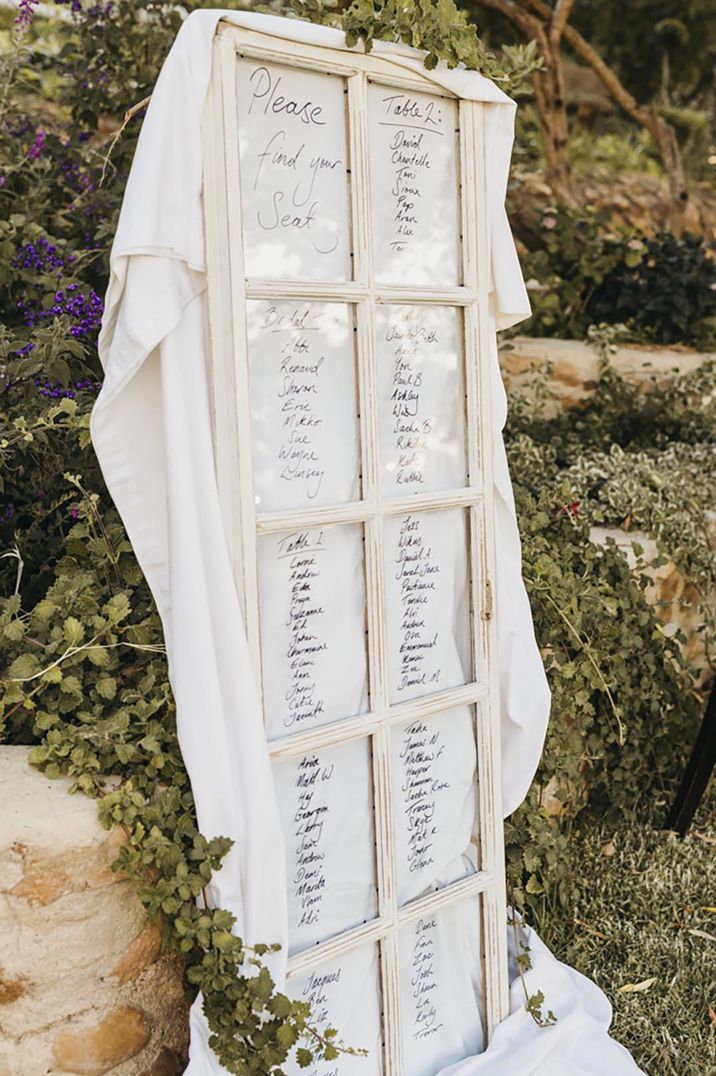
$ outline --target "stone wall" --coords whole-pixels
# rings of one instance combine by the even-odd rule
[[[704,634],[700,629],[704,619],[701,595],[696,587],[686,578],[673,561],[668,560],[657,568],[649,565],[658,557],[658,548],[654,539],[639,531],[626,532],[616,527],[592,527],[590,533],[591,541],[601,546],[610,538],[621,548],[633,570],[638,570],[637,559],[633,549],[634,543],[641,547],[644,562],[649,566],[644,569],[647,584],[645,596],[663,625],[674,624],[682,631],[686,639],[681,649],[685,659],[694,671],[702,687],[709,682],[714,671],[705,648]],[[710,515],[708,533],[714,550],[716,550],[716,512]],[[711,618],[716,619],[716,590],[707,597],[706,602]]]
[[[596,386],[599,375],[599,359],[595,349],[578,341],[518,336],[510,342],[510,348],[500,351],[500,363],[504,381],[508,391],[527,391],[531,380],[547,359],[552,363],[552,372],[547,385],[552,398],[547,404],[546,415],[553,415],[561,409],[569,409],[585,399]],[[611,361],[613,366],[626,380],[643,385],[645,391],[652,386],[653,380],[662,385],[677,374],[686,373],[696,369],[710,356],[686,349],[630,347],[618,347]]]
[[[687,206],[675,206],[666,177],[657,174],[635,173],[616,174],[609,167],[594,165],[583,175],[575,177],[576,201],[579,206],[590,206],[599,211],[606,211],[613,231],[625,226],[649,237],[663,231],[673,231],[677,236],[687,232],[703,236],[707,241],[716,242],[716,191],[709,180],[692,184]],[[540,172],[526,172],[518,166],[513,171],[508,200],[511,224],[518,243],[524,237],[529,247],[534,240],[535,219],[539,218],[546,207],[558,200]]]
[[[69,796],[67,779],[49,780],[28,765],[26,748],[4,746],[0,748],[0,1076],[103,1076],[172,1076],[183,1072],[186,1060],[188,1006],[177,959],[160,953],[158,929],[148,923],[132,882],[109,869],[123,838],[120,830],[105,831],[97,821],[97,804],[81,794]]]

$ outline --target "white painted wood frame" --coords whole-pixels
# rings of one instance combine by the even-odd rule
[[[367,93],[369,81],[412,91],[451,96],[428,77],[410,73],[387,58],[303,45],[221,23],[215,39],[211,87],[205,118],[205,210],[211,350],[210,370],[217,473],[225,527],[256,675],[262,688],[257,556],[257,536],[291,529],[359,522],[364,526],[370,712],[269,742],[271,758],[278,761],[331,745],[367,738],[372,745],[378,900],[377,918],[296,955],[289,962],[290,977],[342,955],[369,941],[379,944],[383,1016],[384,1070],[389,1076],[410,1076],[403,1063],[398,966],[398,929],[469,895],[480,894],[485,1024],[488,1036],[508,1012],[505,890],[501,790],[498,679],[492,588],[494,577],[494,522],[491,448],[490,351],[488,224],[486,217],[483,104],[462,100],[458,102],[462,240],[462,284],[452,287],[377,285],[373,279],[368,144]],[[353,262],[353,279],[345,282],[247,279],[244,272],[236,75],[237,55],[342,76],[347,87]],[[254,500],[247,330],[247,299],[291,299],[350,303],[357,312],[357,353],[362,481],[361,500],[346,504],[286,512],[257,513]],[[374,318],[377,305],[386,303],[439,304],[461,309],[464,330],[467,484],[464,488],[403,498],[383,498],[380,487]],[[468,518],[473,678],[467,685],[394,706],[388,703],[382,537],[383,519],[400,513],[462,507]],[[399,908],[391,809],[390,730],[395,724],[468,704],[475,713],[479,794],[474,836],[480,854],[476,873]]]

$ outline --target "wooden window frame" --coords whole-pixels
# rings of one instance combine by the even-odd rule
[[[209,374],[217,477],[225,531],[262,701],[257,554],[257,536],[293,529],[354,522],[364,527],[371,711],[268,743],[271,758],[276,761],[365,738],[372,746],[378,913],[375,919],[289,958],[288,978],[340,957],[369,942],[379,945],[383,1008],[384,1070],[387,1076],[404,1076],[399,988],[398,929],[463,898],[480,895],[484,1028],[487,1039],[509,1011],[508,997],[504,847],[501,806],[501,768],[496,626],[492,600],[495,556],[490,369],[493,326],[489,309],[490,270],[485,182],[484,104],[455,97],[428,77],[410,72],[387,56],[310,46],[220,22],[214,42],[211,84],[204,122],[204,193],[210,346]],[[244,276],[236,76],[236,56],[340,76],[346,81],[354,278],[344,282],[248,279]],[[254,502],[246,304],[249,299],[331,301],[349,304],[356,311],[362,485],[360,501],[322,508],[257,514]],[[459,113],[460,204],[462,225],[462,283],[453,287],[375,285],[372,268],[367,89],[369,82],[456,99]],[[460,490],[384,499],[380,495],[374,311],[378,303],[461,307],[463,319],[468,485]],[[468,515],[473,681],[461,687],[396,705],[388,702],[383,579],[382,517],[460,507]],[[393,726],[467,704],[475,715],[478,784],[476,834],[479,851],[478,872],[398,908],[392,829],[390,735]]]

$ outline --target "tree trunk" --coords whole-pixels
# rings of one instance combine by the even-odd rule
[[[545,179],[557,199],[569,205],[576,205],[569,154],[568,118],[563,65],[560,44],[575,0],[556,0],[553,7],[547,6],[536,15],[528,9],[533,7],[535,0],[477,0],[486,7],[503,15],[529,40],[535,39],[545,66],[533,79],[536,106],[543,137],[545,161]]]
[[[575,204],[571,164],[569,155],[568,120],[562,61],[559,52],[555,54],[544,39],[541,43],[545,68],[534,77],[535,102],[542,130],[545,159],[545,181],[552,189],[556,199],[570,205]]]
[[[682,207],[686,206],[689,196],[680,149],[676,133],[673,127],[653,110],[649,121],[645,123],[657,145],[669,180],[670,190],[675,202]]]
[[[561,34],[577,55],[595,72],[614,99],[633,119],[647,128],[656,143],[667,175],[675,209],[675,232],[682,228],[686,217],[689,195],[676,133],[672,126],[655,112],[653,108],[640,104],[626,88],[615,73],[595,50],[575,28],[563,20]],[[554,16],[559,2],[553,8],[543,0],[520,0],[547,25]],[[504,13],[505,0],[480,0],[487,6]]]

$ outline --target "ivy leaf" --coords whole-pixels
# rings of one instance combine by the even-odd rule
[[[30,679],[36,675],[40,670],[40,663],[36,655],[32,653],[26,653],[17,657],[11,664],[8,671],[8,675],[11,680],[25,681]]]
[[[113,596],[103,607],[103,612],[111,623],[115,625],[118,624],[128,616],[131,610],[129,599],[125,593],[120,593]]]
[[[543,893],[544,890],[536,875],[533,872],[530,876],[526,884],[525,888],[528,893],[532,895],[537,895]]]
[[[95,688],[99,695],[108,700],[114,699],[117,689],[117,683],[114,677],[100,677],[95,684]]]
[[[109,663],[109,652],[104,646],[93,646],[87,649],[87,656],[91,664],[92,664],[100,668],[106,668]]]
[[[6,639],[11,642],[19,642],[23,637],[25,633],[25,624],[19,619],[12,620],[4,626],[3,633]]]
[[[85,633],[84,628],[80,621],[71,616],[65,619],[63,627],[63,634],[68,647],[74,648],[78,646],[83,642]]]
[[[273,1015],[282,1019],[287,1017],[291,1010],[291,1001],[287,996],[281,993],[276,993],[270,1001],[269,1008]]]
[[[71,695],[81,699],[83,695],[83,688],[81,680],[75,675],[63,676],[60,686],[61,692],[66,695]]]
[[[278,1026],[276,1034],[276,1038],[279,1045],[287,1049],[293,1046],[298,1039],[298,1030],[289,1023],[284,1023]]]

